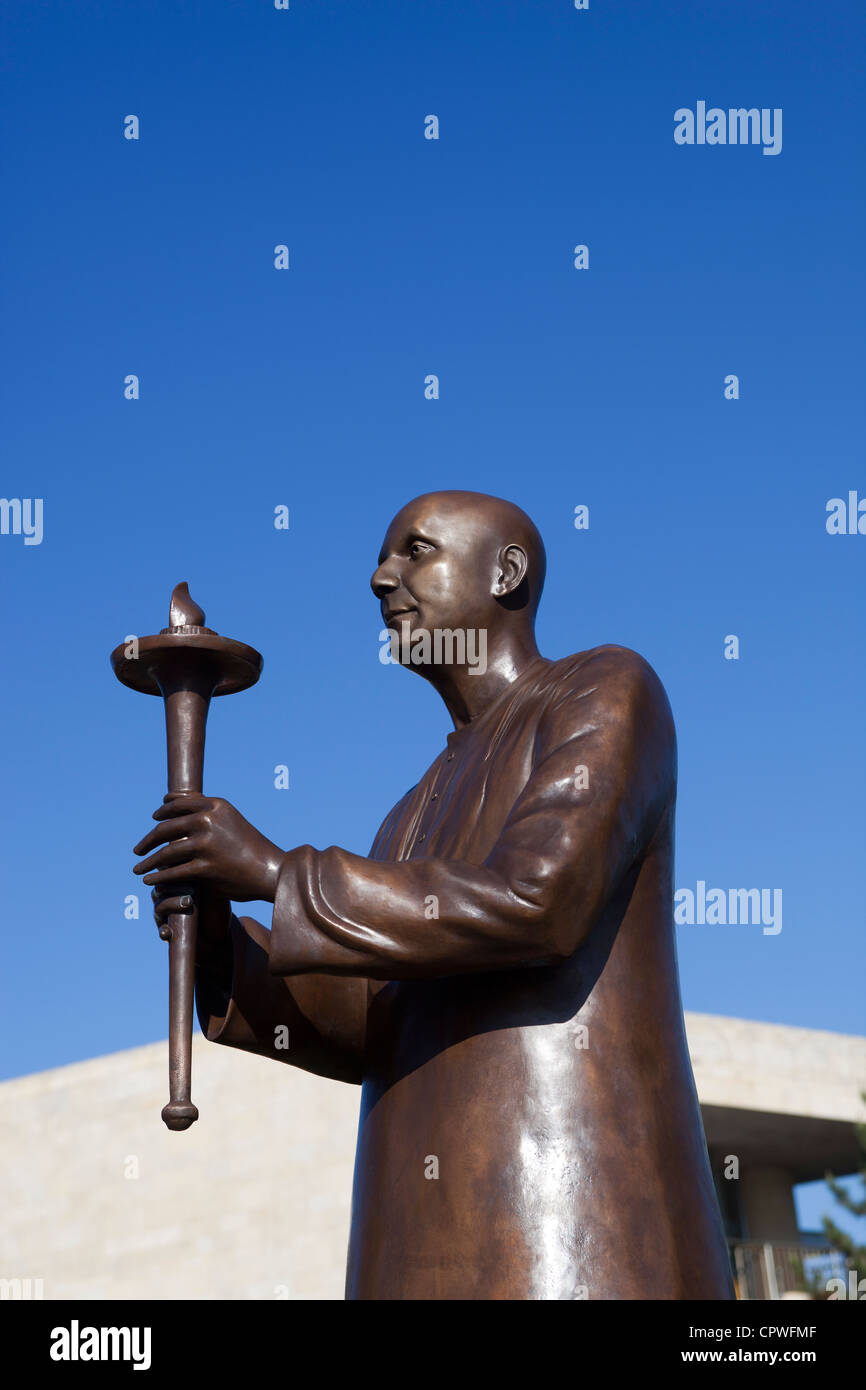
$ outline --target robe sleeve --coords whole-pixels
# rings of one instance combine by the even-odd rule
[[[195,983],[196,1007],[202,1031],[209,1040],[288,1063],[315,1074],[356,1084],[361,1082],[367,999],[367,981],[311,975],[293,981],[272,974],[269,959],[270,932],[254,919],[232,917],[230,938],[218,952],[198,959]]]
[[[647,662],[626,648],[604,647],[577,663],[556,687],[538,722],[531,773],[486,861],[481,865],[430,856],[383,864],[333,847],[320,852],[307,845],[289,852],[282,863],[276,891],[270,950],[270,970],[280,976],[314,971],[389,980],[419,978],[551,964],[568,958],[584,941],[648,843],[675,792],[676,758],[672,716],[663,688]],[[433,898],[439,917],[425,911]]]

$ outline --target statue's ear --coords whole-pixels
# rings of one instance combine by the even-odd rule
[[[528,567],[528,557],[523,547],[517,544],[509,544],[501,549],[498,555],[496,573],[493,588],[494,595],[499,598],[504,598],[515,593],[524,581]]]

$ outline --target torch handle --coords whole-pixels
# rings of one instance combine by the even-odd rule
[[[199,1116],[198,1108],[191,1102],[191,1054],[194,994],[194,980],[197,922],[197,904],[190,911],[180,914],[170,914],[167,922],[169,941],[169,1079],[170,1100],[160,1113],[164,1122],[170,1130],[186,1130]]]
[[[166,933],[169,941],[169,1080],[170,1100],[161,1113],[164,1122],[170,1130],[186,1130],[198,1117],[198,1110],[191,1100],[191,1057],[194,1002],[196,942],[198,918],[198,901],[194,888],[175,886],[173,892],[191,896],[193,905],[187,913],[169,914]],[[206,722],[213,684],[204,671],[197,681],[187,677],[171,685],[167,680],[163,686],[166,719],[168,791],[201,792]]]

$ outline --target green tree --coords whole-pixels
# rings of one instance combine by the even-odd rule
[[[853,1216],[861,1218],[866,1216],[866,1124],[858,1124],[854,1126],[860,1156],[858,1177],[863,1186],[863,1196],[858,1199],[847,1191],[832,1173],[825,1173],[825,1180],[836,1202]],[[848,1267],[856,1270],[858,1279],[866,1278],[866,1246],[858,1244],[856,1240],[840,1229],[830,1217],[825,1215],[822,1219],[823,1228],[830,1245],[842,1254]],[[866,1090],[860,1096],[866,1103]]]

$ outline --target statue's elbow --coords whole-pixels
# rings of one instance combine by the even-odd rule
[[[543,967],[560,965],[570,958],[582,942],[582,925],[571,913],[564,913],[555,901],[548,901],[544,894],[532,898],[524,897],[520,912],[520,940],[521,964]]]
[[[539,904],[539,915],[533,926],[532,938],[537,958],[535,963],[542,965],[560,965],[571,959],[584,943],[593,929],[598,915],[594,905],[581,903],[568,904],[555,900]]]

